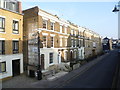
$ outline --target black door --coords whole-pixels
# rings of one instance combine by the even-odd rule
[[[73,54],[71,50],[70,55],[70,60],[73,61]]]
[[[20,75],[20,59],[16,60],[14,60],[12,61],[12,65],[13,77],[19,75]]]
[[[44,54],[41,54],[41,69],[44,70]]]

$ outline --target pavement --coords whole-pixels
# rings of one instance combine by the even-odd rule
[[[69,72],[60,72],[51,77],[50,77],[46,79],[41,80],[39,81],[34,78],[31,78],[24,75],[17,76],[9,80],[5,81],[4,80],[2,84],[3,88],[58,88],[68,82],[70,82],[70,81],[83,73],[93,66],[101,60],[103,60],[101,59],[108,55],[108,53],[107,53],[103,55],[81,66],[81,67],[74,70],[68,73]]]

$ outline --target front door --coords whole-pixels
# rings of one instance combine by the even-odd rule
[[[44,54],[41,54],[41,69],[44,70]]]
[[[70,55],[70,59],[72,62],[73,58],[73,54],[71,50]]]
[[[58,64],[62,63],[61,62],[61,52],[59,50],[58,57]]]
[[[81,54],[82,54],[80,49],[79,52],[79,59],[81,59]]]
[[[13,60],[12,63],[12,71],[13,77],[19,75],[20,75],[20,59],[16,59],[18,60]]]

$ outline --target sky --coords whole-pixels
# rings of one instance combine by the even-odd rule
[[[39,8],[44,10],[55,15],[57,15],[61,18],[68,20],[80,26],[88,28],[93,31],[97,32],[99,34],[103,37],[107,37],[106,36],[110,38],[118,38],[118,15],[117,13],[113,13],[112,11],[114,7],[117,3],[116,1],[112,2],[114,1],[108,2],[109,1],[103,2],[86,2],[68,2],[40,2],[30,1],[28,2],[22,1],[22,6],[23,10],[36,6],[39,6]]]

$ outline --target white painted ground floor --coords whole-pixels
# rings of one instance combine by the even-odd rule
[[[41,57],[40,61],[41,65],[41,68],[44,70],[48,69],[50,66],[60,64],[63,62],[69,62],[72,60],[70,59],[77,60],[75,59],[84,60],[84,47],[80,47],[82,48],[68,48],[70,49],[66,48],[40,48],[40,53]],[[39,61],[34,62],[36,63]]]
[[[13,54],[11,55],[1,55],[0,58],[0,69],[1,67],[0,74],[0,79],[1,79],[14,76],[18,75],[22,73],[23,73],[23,54]]]

